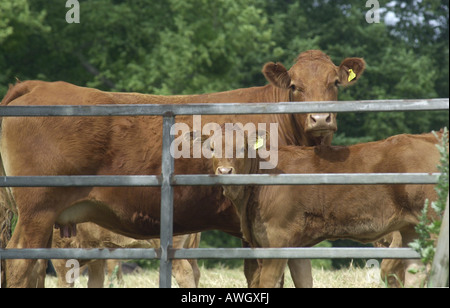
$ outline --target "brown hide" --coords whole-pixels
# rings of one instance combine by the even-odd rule
[[[345,238],[363,242],[372,242],[394,231],[399,231],[404,247],[417,236],[413,227],[418,223],[418,217],[426,199],[435,200],[436,196],[433,185],[398,185],[337,185],[263,186],[224,186],[224,194],[232,200],[240,216],[242,229],[245,238],[254,247],[301,247],[312,246],[326,239],[332,240]],[[435,145],[438,141],[432,133],[420,135],[400,135],[391,137],[385,140],[346,147],[319,146],[310,148],[291,146],[280,148],[277,169],[268,173],[427,173],[436,172],[439,161],[439,154]],[[216,174],[221,174],[223,170],[233,170],[227,173],[258,173],[258,158],[224,159],[214,158],[214,170]],[[275,286],[287,260],[263,260],[261,270],[261,275],[255,286]]]

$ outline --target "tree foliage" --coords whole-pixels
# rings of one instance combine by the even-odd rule
[[[448,1],[422,0],[381,1],[380,23],[368,23],[364,17],[368,9],[362,0],[285,0],[281,1],[249,0],[151,0],[80,0],[80,23],[67,23],[65,17],[68,10],[63,0],[0,0],[0,96],[5,95],[9,83],[19,79],[63,80],[80,85],[115,91],[130,91],[159,94],[186,94],[212,92],[266,84],[260,70],[266,61],[280,61],[288,67],[300,52],[309,49],[320,49],[327,53],[337,65],[348,56],[363,56],[368,64],[367,70],[356,86],[343,90],[340,95],[341,100],[431,98],[448,96]],[[336,144],[380,139],[398,133],[421,133],[448,125],[448,112],[403,113],[383,113],[343,114],[339,116],[339,130],[335,140]],[[397,22],[384,22],[389,14],[395,14]]]

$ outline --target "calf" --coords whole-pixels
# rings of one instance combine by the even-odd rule
[[[398,230],[402,237],[404,247],[416,237],[415,226],[426,199],[434,200],[436,196],[433,185],[316,185],[256,186],[252,185],[234,186],[224,186],[224,195],[232,201],[239,215],[243,235],[252,247],[310,247],[326,239],[333,240],[345,238],[362,242],[372,242],[391,232]],[[431,133],[420,135],[397,135],[384,140],[345,147],[329,146],[306,147],[290,146],[280,148],[278,154],[278,164],[276,169],[267,171],[271,173],[386,173],[436,172],[439,161],[439,154],[436,147],[437,139]],[[214,151],[214,142],[212,142],[213,160],[213,169],[216,174],[251,174],[260,173],[258,167],[260,158],[249,158],[249,149],[247,145],[254,142],[256,136],[249,136],[242,145],[236,145],[233,140],[222,139],[224,143],[233,143],[236,153],[244,150],[244,158],[219,158]],[[288,260],[278,259],[263,259],[260,264],[259,276],[251,284],[256,287],[276,287]],[[408,275],[408,268],[417,264],[407,264],[405,275]],[[411,259],[409,263],[418,263]]]

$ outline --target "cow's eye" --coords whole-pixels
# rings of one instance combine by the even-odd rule
[[[340,84],[340,81],[338,79],[334,81],[336,82],[334,83],[337,88]]]
[[[293,92],[303,92],[304,90],[305,89],[301,86],[298,86],[293,84],[289,87],[291,88]]]

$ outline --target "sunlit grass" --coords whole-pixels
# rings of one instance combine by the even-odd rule
[[[313,268],[313,275],[314,287],[321,288],[379,288],[385,285],[380,281],[378,269],[359,268],[352,266],[338,270],[326,270],[318,268]],[[247,286],[242,267],[231,269],[221,266],[213,268],[201,268],[200,288],[246,288]],[[112,282],[105,278],[105,287],[124,288],[157,288],[159,285],[159,274],[157,270],[144,270],[140,269],[130,274],[123,275],[123,282],[118,282],[115,278]],[[293,288],[294,285],[288,270],[286,270],[284,288]],[[57,278],[48,276],[46,279],[46,287],[53,288],[57,286]],[[75,287],[86,287],[87,283],[87,276],[81,276],[75,284]],[[174,278],[172,281],[172,287],[177,288],[178,286]]]

